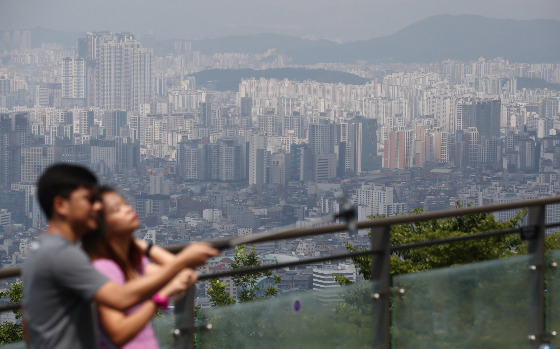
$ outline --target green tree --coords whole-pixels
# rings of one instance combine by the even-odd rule
[[[210,280],[210,287],[207,293],[210,297],[210,301],[213,307],[221,306],[230,305],[235,303],[235,299],[227,293],[226,289],[227,285],[226,283],[219,280]]]
[[[484,239],[473,240],[398,251],[391,255],[391,274],[395,275],[427,270],[449,266],[507,257],[527,252],[526,242],[522,240],[517,233]],[[465,236],[491,231],[510,229],[518,227],[528,212],[521,209],[514,217],[504,222],[496,221],[492,213],[481,213],[458,217],[453,217],[391,226],[390,237],[391,245],[411,244],[426,241]],[[361,275],[367,280],[371,280],[371,257],[367,256],[353,258],[353,262]],[[560,233],[554,233],[546,236],[546,248],[560,248]],[[349,280],[341,275],[334,275],[336,281],[341,285],[350,284]],[[366,250],[356,248],[347,242],[346,247],[348,251],[353,252]],[[418,208],[410,212],[410,214],[423,214],[423,208]],[[383,217],[378,216],[369,218],[374,219]]]
[[[272,271],[266,271],[262,272],[252,272],[232,277],[234,286],[240,288],[238,295],[238,299],[241,303],[275,296],[278,292],[277,288],[281,281],[280,275],[274,276],[272,285],[265,290],[262,297],[258,296],[259,287],[258,286],[259,281],[264,277],[268,278],[272,277]],[[245,245],[235,247],[236,253],[234,257],[234,261],[231,265],[233,270],[242,269],[255,268],[261,266],[261,264],[253,246],[249,248]],[[220,306],[232,304],[236,302],[226,291],[227,284],[218,280],[214,280],[210,282],[211,286],[208,292],[212,306]]]
[[[0,324],[0,345],[12,342],[17,341],[23,340],[23,331],[21,322],[22,314],[21,310],[19,309],[13,311],[15,315],[17,322],[14,323],[5,321]],[[23,291],[22,290],[22,283],[19,281],[11,284],[8,290],[0,293],[0,298],[4,300],[8,298],[6,304],[12,305],[21,303]]]

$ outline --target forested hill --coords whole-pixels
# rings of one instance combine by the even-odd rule
[[[325,83],[341,83],[346,84],[363,85],[371,80],[349,73],[320,69],[288,68],[278,68],[276,69],[261,70],[245,69],[218,69],[206,70],[192,74],[196,79],[198,87],[204,87],[220,91],[238,91],[238,86],[242,79],[260,78],[301,81],[310,80]]]

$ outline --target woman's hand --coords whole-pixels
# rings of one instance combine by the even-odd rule
[[[198,277],[197,273],[193,269],[185,268],[180,272],[165,286],[158,292],[165,297],[170,297],[176,294],[184,291],[191,286],[197,281]]]

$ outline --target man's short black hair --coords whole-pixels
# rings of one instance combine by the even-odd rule
[[[96,188],[98,185],[97,177],[88,169],[82,166],[64,163],[59,163],[50,166],[44,171],[38,180],[37,188],[38,200],[47,218],[51,220],[53,213],[53,200],[57,195],[68,199],[72,192],[80,187],[91,188]]]

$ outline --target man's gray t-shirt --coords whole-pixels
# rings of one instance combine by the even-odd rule
[[[32,248],[24,264],[22,273],[23,287],[23,307],[31,348],[97,348],[97,343],[95,326],[91,301],[94,295],[100,287],[108,281],[107,277],[97,271],[92,265],[86,254],[75,244],[61,236],[52,234],[43,234],[39,241],[38,246]]]

